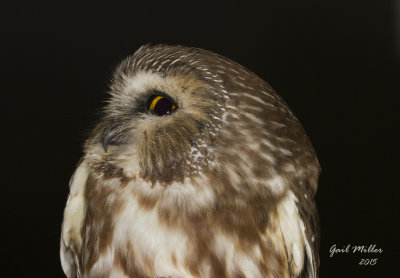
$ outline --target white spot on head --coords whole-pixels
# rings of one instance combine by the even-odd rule
[[[268,187],[274,194],[278,195],[284,192],[287,186],[281,176],[277,175],[271,179],[267,180]]]
[[[261,90],[258,91],[261,92],[261,93],[266,95],[274,99],[276,98],[271,94],[265,91]]]
[[[292,152],[288,150],[283,148],[279,148],[279,151],[283,154],[287,156],[291,156],[294,154]]]
[[[286,172],[295,172],[296,170],[293,164],[291,163],[287,163],[283,166],[283,170]]]
[[[243,112],[240,114],[244,116],[248,119],[255,123],[262,125],[264,125],[264,120],[257,117],[250,113],[244,112]]]
[[[181,60],[179,57],[177,60],[176,58],[173,62],[172,61],[170,65],[172,65]]]

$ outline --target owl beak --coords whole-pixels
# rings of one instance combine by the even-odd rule
[[[108,136],[103,134],[102,143],[103,148],[106,153],[107,153],[108,147],[109,142],[111,138],[111,136]]]
[[[118,124],[112,124],[110,125],[104,129],[101,140],[103,149],[107,154],[108,148],[110,145],[115,146],[122,145],[120,144],[125,144],[127,140],[127,135],[126,137],[127,130],[122,127]]]
[[[105,152],[107,153],[108,149],[108,144],[109,146],[111,139],[112,141],[113,136],[110,128],[109,127],[105,129],[103,133],[102,140],[102,145]]]

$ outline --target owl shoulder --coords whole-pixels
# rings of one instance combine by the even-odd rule
[[[86,160],[82,159],[78,165],[73,175],[70,180],[70,192],[64,212],[64,216],[62,225],[62,229],[60,247],[60,255],[62,267],[64,272],[68,278],[76,277],[80,277],[80,270],[79,259],[82,243],[82,235],[81,233],[84,220],[86,207],[85,200],[85,188],[89,172],[89,168]]]

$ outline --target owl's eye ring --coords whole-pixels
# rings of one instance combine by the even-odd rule
[[[149,112],[158,116],[162,116],[170,114],[176,110],[176,106],[173,101],[168,98],[164,96],[158,95],[154,95],[148,99],[146,107]]]

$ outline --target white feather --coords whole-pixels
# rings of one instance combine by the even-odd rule
[[[295,275],[299,275],[303,268],[304,258],[304,252],[303,233],[301,229],[301,225],[299,221],[300,217],[296,203],[298,199],[296,197],[293,192],[289,190],[286,195],[277,207],[277,211],[280,225],[286,248],[288,255],[288,260],[291,264],[291,268]]]
[[[83,160],[75,172],[70,181],[70,192],[64,212],[64,219],[62,224],[62,228],[60,248],[60,254],[62,269],[68,278],[81,277],[81,273],[78,256],[82,243],[82,238],[80,232],[83,224],[85,212],[85,198],[84,200],[85,187],[88,175],[88,166],[85,160]]]

